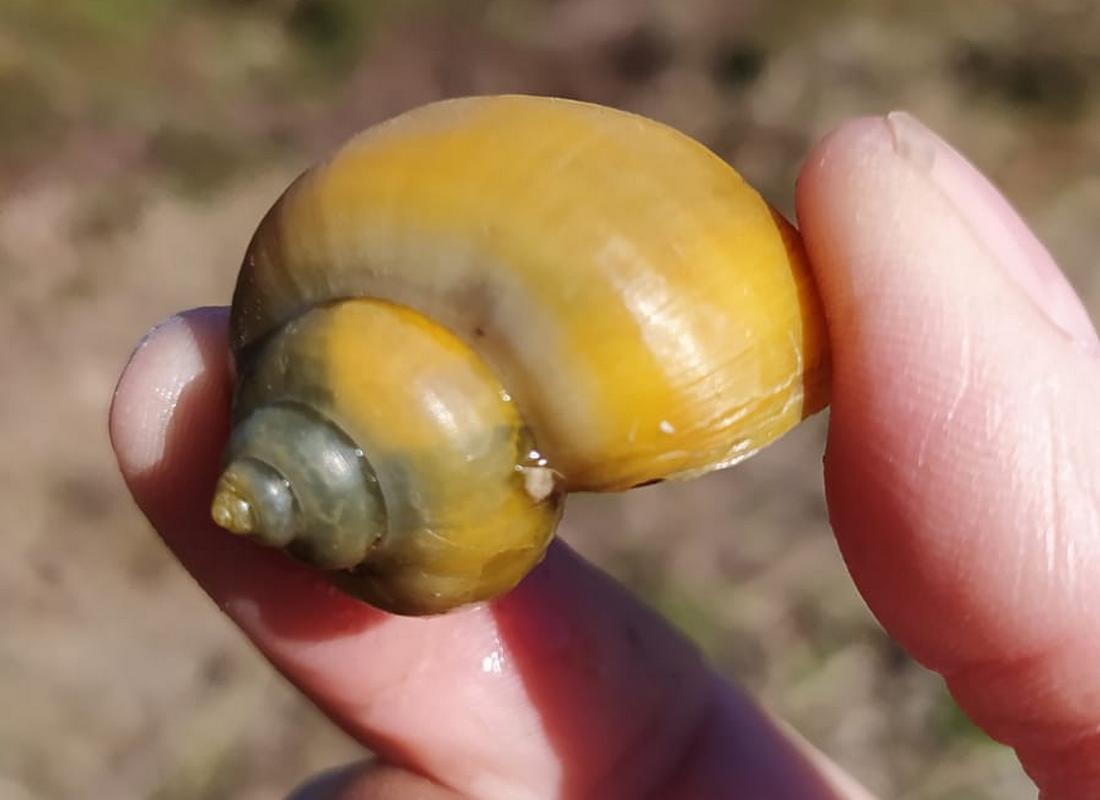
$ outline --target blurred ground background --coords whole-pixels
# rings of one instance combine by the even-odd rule
[[[353,758],[359,750],[307,705],[245,645],[165,552],[130,503],[109,456],[104,420],[115,378],[136,339],[156,320],[183,306],[226,303],[245,243],[260,216],[291,177],[357,129],[419,103],[450,95],[523,90],[595,100],[652,115],[699,137],[740,168],[779,207],[790,211],[795,173],[810,143],[845,116],[907,107],[956,143],[1005,189],[1065,266],[1095,315],[1100,316],[1096,221],[1100,216],[1100,19],[1096,0],[872,2],[868,0],[503,0],[372,2],[365,0],[0,0],[0,443],[0,504],[5,557],[0,563],[0,798],[273,798],[316,770]],[[563,534],[685,629],[713,659],[883,797],[910,800],[1032,797],[1011,753],[990,742],[959,715],[940,684],[885,639],[850,585],[826,526],[819,471],[825,419],[817,419],[750,463],[702,481],[573,502]]]

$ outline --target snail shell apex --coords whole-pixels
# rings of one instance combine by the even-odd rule
[[[215,520],[330,569],[337,584],[373,603],[398,613],[431,613],[496,595],[512,587],[540,559],[558,521],[564,491],[607,491],[709,471],[746,458],[825,404],[828,353],[821,313],[796,232],[714,153],[664,125],[599,106],[547,98],[504,96],[447,101],[423,107],[367,131],[295,182],[265,217],[248,248],[234,297],[230,336],[238,372],[233,435],[214,507]],[[327,442],[352,459],[337,457],[333,473],[301,465],[323,457]],[[319,430],[307,435],[279,428],[293,418]],[[258,524],[265,503],[277,505],[278,524]]]

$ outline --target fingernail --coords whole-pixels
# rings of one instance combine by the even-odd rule
[[[1100,351],[1100,338],[1082,302],[1047,250],[1000,192],[962,155],[913,116],[905,112],[892,112],[885,117],[896,153],[928,177],[963,220],[1002,270],[1032,301],[1039,310],[1067,337],[1091,351]]]
[[[110,436],[120,460],[129,471],[139,474],[156,466],[163,456],[168,424],[184,389],[206,370],[206,359],[191,327],[191,319],[217,310],[198,309],[170,317],[154,326],[141,340],[127,362],[114,393],[110,415]]]

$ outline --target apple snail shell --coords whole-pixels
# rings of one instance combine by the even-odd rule
[[[292,184],[261,222],[244,257],[231,311],[231,343],[237,375],[231,436],[212,509],[215,521],[328,571],[337,586],[396,614],[429,614],[493,597],[511,589],[541,558],[553,534],[566,492],[620,490],[663,479],[689,477],[741,461],[826,404],[828,352],[822,315],[797,234],[735,171],[702,145],[660,123],[600,106],[549,98],[501,95],[433,103],[367,130]]]

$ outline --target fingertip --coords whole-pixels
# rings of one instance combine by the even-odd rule
[[[254,638],[261,634],[273,640],[317,639],[357,630],[379,618],[380,613],[337,591],[315,571],[298,564],[277,551],[231,535],[214,525],[209,513],[228,430],[232,381],[227,337],[228,313],[223,307],[201,307],[173,315],[154,327],[137,346],[119,381],[110,412],[110,434],[121,471],[135,501],[170,548],[219,606]]]
[[[849,178],[862,171],[883,154],[888,137],[885,118],[877,116],[862,116],[845,121],[829,132],[812,147],[803,164],[796,182],[796,208],[798,218],[815,217],[830,212],[829,203],[838,194],[844,195],[851,191]]]
[[[136,347],[119,380],[110,410],[109,433],[121,472],[135,502],[176,556],[221,606],[226,603],[225,590],[236,580],[248,586],[248,576],[279,560],[248,542],[227,535],[212,524],[209,509],[228,427],[231,387],[230,382],[226,308],[196,308],[172,316],[154,326]]]
[[[879,143],[885,141],[883,137],[886,132],[886,120],[883,116],[866,115],[846,120],[828,132],[811,148],[804,162],[797,181],[797,188],[800,193],[818,191],[821,171],[834,168],[834,164],[839,160],[850,163],[851,158],[868,154],[862,144],[870,143],[873,149],[877,149]]]
[[[225,395],[228,358],[226,339],[228,317],[225,308],[203,307],[175,314],[155,325],[139,342],[124,368],[115,389],[109,413],[109,436],[121,469],[128,480],[139,478],[162,465],[168,444],[169,425],[174,422],[184,392],[197,389]]]
[[[798,180],[796,204],[809,250],[819,264],[826,256],[851,256],[853,227],[865,230],[868,244],[881,232],[896,232],[898,249],[913,245],[909,235],[936,224],[956,223],[964,228],[970,243],[980,249],[997,280],[1014,288],[1018,298],[1025,298],[1046,324],[1087,353],[1100,354],[1100,336],[1082,301],[1048,251],[1013,206],[989,180],[960,153],[911,114],[899,110],[883,116],[857,118],[844,123],[823,138],[809,153]],[[822,271],[817,276],[824,294],[843,295],[884,277],[881,271],[867,271],[866,260],[848,259],[848,263]],[[978,271],[978,259],[965,260],[971,273]],[[876,265],[887,269],[894,265],[887,260]],[[957,271],[958,280],[975,277]],[[944,259],[947,266],[953,266],[954,259]],[[900,223],[909,230],[897,230]]]

